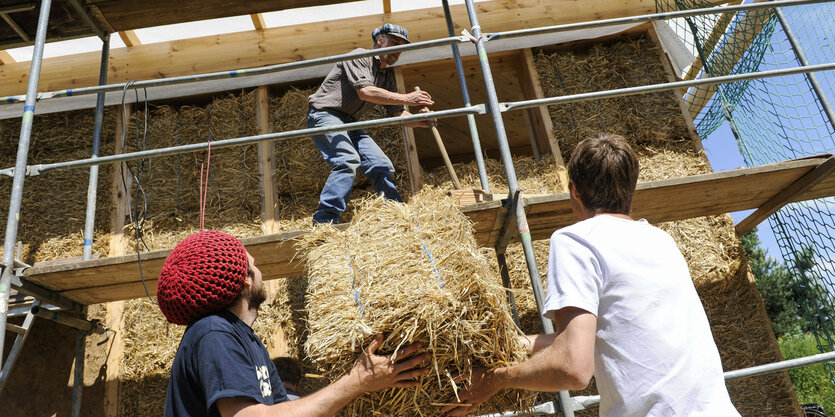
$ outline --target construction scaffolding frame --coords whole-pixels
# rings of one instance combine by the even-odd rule
[[[795,68],[713,77],[514,102],[499,103],[484,44],[495,39],[519,37],[632,23],[652,22],[675,18],[760,9],[775,9],[808,4],[829,2],[834,0],[783,0],[634,16],[495,33],[485,33],[480,26],[473,0],[465,0],[471,31],[455,37],[447,0],[442,1],[449,37],[403,45],[263,67],[106,85],[110,34],[98,27],[77,0],[71,2],[102,40],[102,56],[99,86],[39,93],[37,89],[51,4],[51,0],[41,0],[39,19],[26,95],[0,98],[0,104],[25,102],[15,167],[0,170],[0,175],[13,178],[0,275],[0,353],[3,349],[6,329],[19,333],[7,360],[0,356],[0,393],[4,387],[28,333],[35,316],[49,318],[78,330],[72,416],[79,416],[84,360],[84,337],[90,333],[104,333],[108,330],[100,323],[86,320],[86,307],[47,289],[26,281],[22,273],[28,266],[14,258],[25,178],[58,169],[90,167],[84,238],[84,260],[91,257],[98,170],[99,165],[199,151],[210,145],[202,143],[105,156],[98,156],[105,92],[265,74],[387,53],[450,45],[463,97],[463,107],[437,112],[350,123],[340,127],[305,129],[213,141],[211,147],[221,148],[268,142],[335,131],[462,116],[467,117],[482,188],[489,190],[474,114],[489,114],[492,118],[509,189],[504,205],[509,212],[496,243],[496,254],[505,285],[509,287],[505,250],[515,232],[521,242],[538,310],[542,312],[544,296],[525,210],[526,202],[519,187],[502,116],[504,112],[541,106],[663,91],[673,91],[700,85],[716,85],[738,81],[803,73],[813,79],[813,72],[835,70],[835,62],[813,65],[803,62]],[[57,163],[29,165],[27,161],[36,102],[53,98],[97,94],[95,126],[91,158]],[[474,105],[470,103],[458,45],[464,43],[474,44],[481,70],[488,103]],[[761,374],[833,360],[835,351],[803,358],[728,372],[727,379]],[[575,411],[597,402],[599,398],[572,398],[567,391],[559,392],[559,401],[538,406],[535,411],[540,414],[558,414],[573,417]],[[32,303],[10,307],[10,292],[12,288],[35,299]],[[8,324],[7,316],[26,314],[23,326]],[[540,315],[544,333],[554,333],[553,323]],[[495,416],[516,415],[520,412],[507,412]]]

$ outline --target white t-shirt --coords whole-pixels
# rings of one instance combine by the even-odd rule
[[[672,238],[666,233],[643,220],[634,221],[607,215],[600,215],[557,231],[551,236],[545,316],[550,318],[562,307],[577,307],[597,316],[595,347],[595,378],[601,397],[600,416],[709,416],[713,417],[740,416],[731,403],[724,381],[720,358],[702,305],[693,285],[686,262]]]

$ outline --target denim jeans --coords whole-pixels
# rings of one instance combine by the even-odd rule
[[[341,219],[341,215],[346,209],[358,169],[371,180],[376,193],[392,200],[403,201],[393,181],[394,168],[392,163],[371,137],[361,130],[344,130],[313,136],[314,142],[324,159],[331,165],[332,169],[320,195],[320,203],[313,217],[314,223],[332,222],[337,224]],[[354,122],[353,117],[310,107],[306,124],[308,128],[339,125]]]

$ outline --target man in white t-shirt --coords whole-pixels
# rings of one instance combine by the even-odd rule
[[[557,231],[551,236],[545,315],[557,324],[557,334],[528,336],[526,343],[533,356],[525,363],[491,370],[474,371],[472,384],[460,393],[460,405],[443,407],[449,415],[464,415],[502,389],[517,388],[539,391],[579,390],[585,388],[594,375],[601,397],[600,416],[709,416],[713,417],[740,416],[731,402],[724,381],[720,358],[703,308],[692,282],[686,262],[672,238],[666,233],[643,220],[634,221],[629,216],[639,170],[637,156],[624,139],[618,135],[601,134],[582,141],[574,151],[568,165],[571,207],[580,222]]]

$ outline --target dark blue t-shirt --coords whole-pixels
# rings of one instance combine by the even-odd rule
[[[167,392],[165,417],[206,416],[220,416],[215,402],[221,398],[244,397],[259,403],[270,405],[288,400],[282,383],[265,347],[249,326],[228,310],[222,310],[202,318],[189,325],[184,334],[174,360]]]

